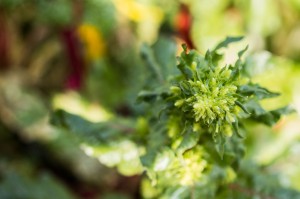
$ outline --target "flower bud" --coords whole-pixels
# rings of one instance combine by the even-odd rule
[[[172,93],[176,94],[180,94],[181,93],[181,89],[179,87],[175,86],[171,86],[170,89]]]
[[[197,63],[194,61],[193,60],[191,67],[193,70],[196,70],[197,66]]]
[[[184,101],[182,98],[181,100],[177,100],[174,105],[177,107],[181,107],[183,105]]]

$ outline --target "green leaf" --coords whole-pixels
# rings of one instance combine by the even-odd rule
[[[249,84],[240,86],[238,89],[238,91],[241,95],[248,96],[254,96],[258,98],[260,100],[262,99],[276,97],[280,95],[279,93],[272,92],[268,90],[267,89],[262,87],[257,84],[253,84],[251,83]]]
[[[106,143],[110,140],[116,140],[121,139],[128,136],[135,131],[135,125],[133,121],[128,120],[120,118],[116,118],[105,122],[96,123],[90,122],[84,119],[79,116],[72,114],[62,110],[58,110],[52,113],[50,122],[54,125],[66,129],[72,133],[75,134],[78,139],[82,141],[91,145],[98,145]]]
[[[168,138],[165,127],[166,124],[163,122],[158,122],[157,124],[153,125],[150,124],[150,132],[146,138],[146,146],[147,150],[145,155],[141,156],[141,161],[143,165],[144,166],[148,168],[153,168],[153,166],[156,156],[160,150],[161,151],[165,146],[165,145],[169,138]]]
[[[172,39],[170,37],[164,36],[160,36],[157,41],[153,46],[152,48],[156,59],[158,64],[161,66],[161,70],[165,79],[167,79],[173,75],[178,75],[179,73],[178,69],[174,66],[176,66],[176,55],[177,49],[176,42]]]
[[[245,135],[240,131],[238,123],[238,119],[236,118],[234,123],[233,124],[233,129],[236,134],[241,138],[245,138]]]
[[[271,110],[272,114],[276,114],[280,116],[281,115],[287,115],[293,113],[297,112],[296,111],[295,109],[290,106],[286,106],[272,111]]]
[[[194,61],[197,61],[197,57],[199,56],[197,52],[193,50],[192,50],[188,52],[187,53],[187,49],[183,46],[184,51],[182,52],[180,57],[178,57],[179,63],[177,66],[178,68],[185,77],[185,78],[190,79],[192,78],[194,74],[193,71],[191,67]]]
[[[264,110],[258,102],[254,100],[251,100],[244,104],[244,105],[249,112],[251,113],[250,118],[255,120],[258,122],[263,123],[269,126],[276,124],[276,122],[280,119],[282,115],[293,113],[294,111],[295,110],[288,106],[287,106],[274,110],[267,112],[269,111]]]
[[[66,112],[62,110],[58,110],[52,114],[52,124],[65,129],[71,132],[77,137],[81,144],[81,149],[86,152],[87,155],[95,157],[103,164],[109,167],[116,167],[121,174],[129,176],[141,173],[142,171],[142,167],[140,161],[140,148],[131,140],[135,131],[135,124],[131,121],[119,118],[116,118],[105,122],[97,123],[93,123],[83,119],[80,117]]]
[[[247,45],[244,49],[238,52],[238,54],[239,60],[243,55],[246,51],[247,51],[249,46]]]
[[[140,92],[139,93],[137,98],[137,102],[154,102],[157,98],[159,94],[157,92],[153,91],[148,91],[144,90]]]
[[[216,144],[215,146],[216,150],[218,153],[221,159],[223,159],[225,150],[226,139],[223,135],[219,135],[217,136],[216,137]]]
[[[218,51],[216,50],[227,47],[229,44],[240,41],[243,39],[243,36],[239,36],[241,37],[226,37],[226,39],[220,43],[215,47],[214,51]]]
[[[240,102],[239,101],[235,101],[235,104],[241,108],[245,113],[250,114],[246,107]]]
[[[269,126],[272,126],[277,123],[278,120],[280,119],[282,115],[293,113],[295,110],[288,106],[287,106],[285,107],[284,107],[274,110],[271,111],[261,115],[259,115],[256,117],[254,117],[254,119],[265,124]]]
[[[191,131],[186,133],[185,134],[182,141],[178,147],[177,146],[176,153],[181,156],[185,151],[190,149],[197,145],[198,141],[200,137],[200,133],[199,132],[195,132]]]
[[[149,149],[148,149],[146,154],[140,157],[141,162],[144,167],[149,168],[153,167],[153,166],[157,152],[157,151]]]
[[[144,60],[147,66],[151,71],[160,83],[163,83],[164,81],[164,80],[160,65],[158,64],[153,52],[153,51],[148,45],[144,44],[143,44],[141,48],[141,56],[143,60]]]
[[[262,115],[267,113],[256,100],[252,99],[247,102],[243,104],[243,106],[245,109],[246,110],[250,113],[251,113],[251,116],[257,116]]]
[[[48,173],[43,172],[39,171],[37,176],[33,176],[28,173],[28,169],[23,168],[26,171],[14,170],[10,168],[1,172],[0,193],[0,198],[6,199],[21,198],[42,199],[40,198],[47,199],[53,199],[53,193],[55,193],[55,197],[62,199],[74,199],[75,197],[61,183]]]

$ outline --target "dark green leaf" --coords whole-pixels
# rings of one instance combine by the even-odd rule
[[[144,91],[146,90],[142,91],[138,94],[137,101],[138,102],[152,102],[156,100],[159,94],[157,92],[151,91]]]
[[[275,97],[281,95],[278,93],[272,92],[268,90],[267,89],[262,87],[257,84],[253,84],[252,83],[245,85],[241,86],[238,88],[238,92],[242,95],[247,96],[252,96],[252,95],[256,97],[260,100],[262,99]]]
[[[178,68],[185,77],[185,78],[190,79],[192,78],[194,73],[193,72],[191,68],[193,62],[196,61],[198,54],[196,51],[192,50],[188,52],[187,53],[187,49],[183,47],[184,51],[182,52],[180,57],[178,57],[179,63],[177,66]]]
[[[240,132],[242,131],[240,131],[237,118],[234,120],[237,121],[233,123],[233,129],[236,134],[241,138],[245,138],[245,135]]]
[[[40,171],[38,176],[33,176],[28,173],[28,169],[24,168],[25,171],[20,172],[20,170],[13,170],[11,169],[1,172],[0,193],[0,198],[5,199],[25,198],[36,199],[53,199],[53,192],[57,198],[64,199],[74,199],[75,197],[69,192],[67,188],[52,176],[50,174]]]
[[[280,119],[281,115],[293,113],[294,111],[295,110],[288,106],[274,110],[268,112],[261,107],[259,103],[254,100],[251,100],[245,104],[244,105],[251,114],[250,118],[262,123],[267,124],[265,125],[271,126],[273,125]]]
[[[52,113],[51,119],[51,123],[56,126],[64,128],[73,133],[82,141],[92,145],[98,145],[102,143],[106,143],[110,140],[117,140],[129,135],[135,131],[134,127],[134,123],[132,121],[119,118],[111,120],[104,122],[96,123],[90,122],[76,115],[71,114],[62,110],[58,110]]]
[[[160,83],[163,83],[164,81],[164,80],[160,65],[158,64],[153,52],[153,51],[148,45],[144,44],[141,48],[141,56],[145,62],[147,66],[151,71]]]
[[[247,102],[243,104],[243,106],[245,109],[246,110],[250,113],[251,113],[252,116],[257,116],[261,115],[266,114],[266,112],[256,100],[252,99]]]
[[[161,70],[165,79],[166,79],[171,76],[179,73],[179,72],[176,67],[176,50],[177,52],[176,42],[172,39],[168,37],[161,36],[153,46],[153,51],[158,64],[161,66]]]
[[[245,113],[250,114],[246,107],[244,107],[244,106],[241,102],[237,101],[235,101],[235,104],[241,108]]]
[[[294,112],[294,110],[287,106],[285,107],[267,112],[265,114],[259,115],[253,118],[259,122],[261,122],[269,126],[272,126],[277,123],[277,122],[281,117],[282,115],[289,114],[293,112]]]

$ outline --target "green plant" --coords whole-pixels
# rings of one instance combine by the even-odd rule
[[[253,121],[271,126],[279,120],[282,114],[286,114],[292,111],[289,107],[285,107],[269,111],[265,110],[260,104],[260,100],[277,96],[279,95],[251,82],[250,78],[244,75],[245,64],[241,58],[248,47],[238,53],[237,61],[232,65],[224,66],[220,65],[223,55],[219,50],[226,47],[231,43],[241,41],[242,37],[229,37],[203,56],[194,50],[189,50],[183,44],[183,51],[178,58],[178,65],[179,73],[163,65],[152,49],[146,46],[142,47],[142,56],[151,74],[149,78],[150,85],[145,86],[138,96],[138,102],[142,103],[141,107],[129,118],[115,117],[105,122],[99,123],[92,123],[72,114],[59,110],[53,114],[52,123],[76,134],[79,139],[82,148],[88,154],[96,157],[104,164],[111,167],[116,166],[121,173],[125,175],[141,174],[144,169],[148,175],[143,178],[141,185],[142,193],[144,198],[293,198],[300,197],[299,193],[282,187],[277,177],[267,172],[250,160],[244,160],[245,148],[244,139],[247,135],[247,130],[243,125],[249,121]],[[173,63],[174,59],[170,58],[169,62]]]

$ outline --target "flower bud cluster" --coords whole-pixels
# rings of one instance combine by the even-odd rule
[[[203,151],[201,147],[196,147],[191,150],[187,151],[183,156],[182,164],[177,174],[180,178],[180,184],[184,186],[187,186],[192,185],[203,177],[203,171],[207,166],[207,162],[203,157]]]
[[[231,79],[231,70],[227,68],[216,68],[205,75],[204,78],[196,78],[182,81],[178,86],[172,86],[170,89],[173,96],[175,107],[182,110],[182,113],[188,118],[193,118],[194,122],[214,127],[214,132],[218,133],[221,129],[225,135],[231,135],[231,124],[235,122],[239,110],[236,105],[237,97],[236,93],[238,84],[237,81]]]

